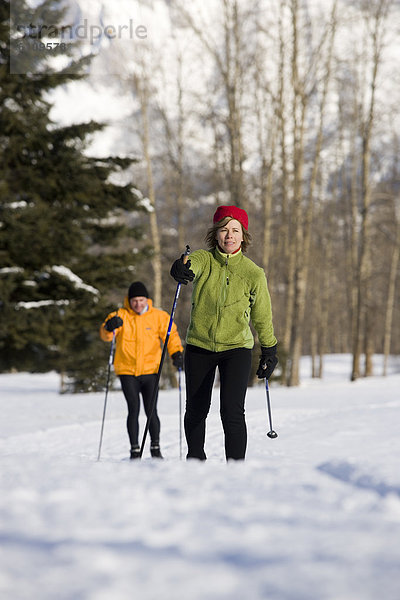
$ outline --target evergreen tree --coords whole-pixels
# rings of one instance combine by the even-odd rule
[[[0,251],[0,370],[25,369],[30,371],[55,369],[72,377],[75,389],[98,389],[105,383],[101,375],[107,368],[107,348],[98,338],[99,325],[110,306],[110,291],[125,289],[130,283],[134,266],[144,256],[133,247],[142,234],[134,225],[136,211],[141,210],[139,199],[132,185],[119,185],[110,182],[110,177],[128,169],[133,160],[114,157],[98,159],[84,155],[88,136],[102,127],[94,122],[63,127],[58,126],[49,119],[50,103],[44,99],[45,93],[70,80],[80,78],[81,65],[70,63],[67,71],[52,72],[41,53],[30,54],[30,71],[25,74],[10,74],[9,2],[0,1]],[[46,1],[41,6],[40,18],[50,14],[52,24],[58,20],[57,2]],[[17,1],[19,14],[29,11],[24,2]],[[35,43],[30,38],[23,43]]]

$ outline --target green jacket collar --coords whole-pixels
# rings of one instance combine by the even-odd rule
[[[228,254],[221,252],[219,248],[215,246],[214,253],[214,257],[222,264],[226,264],[228,260],[229,264],[230,264],[238,262],[241,258],[242,256],[242,252],[240,248],[235,254]]]

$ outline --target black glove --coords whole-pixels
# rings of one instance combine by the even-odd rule
[[[186,285],[189,281],[193,281],[195,275],[190,268],[191,263],[189,259],[185,265],[183,261],[184,256],[182,253],[182,256],[174,262],[171,268],[170,273],[173,278],[178,282]]]
[[[261,347],[261,352],[260,361],[258,369],[256,373],[259,379],[263,379],[264,378],[269,379],[273,372],[278,362],[276,355],[277,345],[268,348],[266,347]]]
[[[105,325],[105,329],[110,332],[122,326],[123,324],[123,320],[118,316],[114,316],[112,317],[106,321]]]
[[[171,356],[173,363],[174,366],[178,369],[182,369],[183,367],[183,354],[181,351],[177,351]]]

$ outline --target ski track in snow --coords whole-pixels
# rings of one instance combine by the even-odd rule
[[[97,458],[104,394],[58,395],[58,379],[54,373],[42,375],[17,374],[0,376],[0,597],[12,600],[121,600],[136,598],[147,600],[238,600],[243,598],[277,600],[400,600],[400,549],[399,394],[400,374],[347,382],[348,357],[330,357],[326,380],[313,381],[305,377],[300,388],[271,387],[273,426],[279,437],[271,441],[266,435],[269,428],[264,386],[249,389],[247,400],[248,450],[246,462],[225,464],[223,453],[223,438],[218,411],[218,389],[214,389],[214,401],[207,425],[207,463],[179,460],[178,391],[161,391],[159,403],[164,461],[151,460],[147,446],[142,461],[128,461],[125,403],[118,389],[109,393],[101,461]],[[145,423],[141,414],[141,432]]]

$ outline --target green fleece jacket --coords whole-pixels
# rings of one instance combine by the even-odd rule
[[[195,275],[193,286],[191,316],[186,339],[187,343],[216,352],[237,348],[253,348],[254,340],[250,327],[250,319],[255,329],[262,346],[273,347],[277,342],[273,331],[271,302],[264,271],[240,252],[230,255],[224,254],[217,249],[211,251],[201,250],[194,251],[190,256],[191,269]]]

